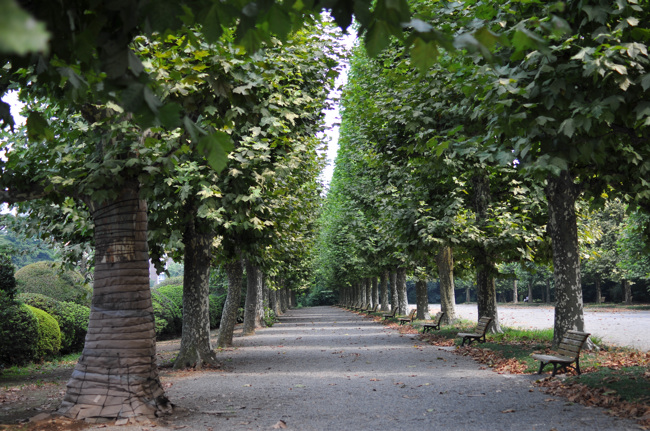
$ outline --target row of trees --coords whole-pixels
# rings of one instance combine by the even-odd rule
[[[417,1],[412,6],[422,20],[466,35],[474,29],[473,38],[493,43],[492,63],[465,51],[439,51],[439,62],[421,74],[397,42],[373,60],[361,46],[354,51],[349,82],[344,96],[339,157],[323,218],[321,278],[328,288],[339,286],[345,301],[362,302],[367,299],[358,281],[390,271],[413,271],[415,278],[440,277],[442,309],[454,316],[452,299],[453,271],[476,271],[478,314],[494,318],[493,332],[499,330],[495,285],[500,265],[526,261],[552,264],[555,294],[555,343],[570,329],[584,330],[580,255],[590,251],[579,244],[590,241],[593,256],[620,250],[637,253],[616,267],[621,279],[648,278],[648,267],[635,264],[642,253],[641,231],[650,227],[642,221],[650,208],[648,124],[647,96],[648,58],[644,29],[640,28],[650,10],[633,2],[568,2],[564,4],[492,2],[448,3]],[[630,239],[636,246],[613,247],[604,236],[598,242],[592,231],[578,232],[591,208],[611,208],[618,204],[620,215],[603,213],[601,222],[618,223],[625,208],[632,216]],[[549,43],[528,45],[528,52],[510,42],[525,32]]]
[[[123,104],[86,99],[81,103],[63,103],[49,87],[40,84],[37,69],[8,70],[6,80],[28,78],[19,95],[30,111],[26,126],[5,137],[1,180],[3,201],[16,205],[24,229],[63,244],[76,244],[67,256],[81,259],[90,249],[94,255],[93,299],[85,348],[72,376],[60,412],[78,418],[153,416],[170,408],[159,381],[155,361],[155,335],[148,274],[150,256],[162,267],[168,256],[184,262],[182,340],[175,367],[218,364],[209,336],[209,277],[212,266],[223,265],[229,281],[220,327],[217,346],[230,346],[238,312],[244,267],[247,277],[244,328],[247,335],[262,324],[264,295],[273,296],[267,303],[282,311],[291,303],[290,289],[301,289],[306,283],[321,188],[317,179],[325,161],[319,154],[322,110],[337,74],[338,52],[330,24],[315,22],[281,40],[270,40],[252,56],[235,43],[234,29],[225,29],[214,43],[197,27],[187,27],[173,33],[134,37],[129,54],[129,71],[155,81],[157,94],[146,86],[142,90],[147,103],[157,104],[157,119],[139,117],[137,96]],[[215,156],[221,147],[230,150],[227,158]],[[182,125],[168,117],[184,113]]]

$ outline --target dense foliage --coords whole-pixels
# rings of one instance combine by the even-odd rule
[[[31,306],[45,311],[57,320],[61,333],[61,353],[64,354],[82,351],[86,333],[88,328],[90,308],[73,302],[59,301],[44,295],[36,293],[23,293],[17,296],[19,300]]]
[[[39,338],[39,321],[33,312],[24,304],[0,304],[0,344],[0,362],[4,365],[21,365],[34,360],[37,354],[37,345]]]
[[[38,335],[36,343],[36,350],[34,359],[38,361],[51,358],[60,352],[61,344],[61,334],[59,326],[56,320],[48,313],[40,309],[27,305],[27,308],[36,316],[38,323]]]
[[[45,295],[60,301],[64,301],[73,302],[85,306],[89,306],[92,294],[92,290],[85,282],[84,278],[78,273],[74,271],[62,269],[60,264],[53,262],[39,262],[25,266],[15,273],[18,291],[22,293],[37,293]]]

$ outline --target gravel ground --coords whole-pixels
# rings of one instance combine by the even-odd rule
[[[644,351],[650,350],[650,311],[644,310],[625,310],[612,308],[605,310],[595,310],[585,309],[584,314],[586,331],[600,338],[607,344],[631,347]],[[499,304],[498,311],[500,324],[510,327],[517,327],[529,329],[534,328],[538,329],[553,328],[554,324],[554,308],[550,306],[515,306]],[[476,304],[456,304],[457,317],[478,321]],[[432,313],[440,311],[440,304],[431,304],[430,309]],[[415,303],[410,306],[415,308]]]
[[[236,338],[236,348],[219,353],[226,366],[225,371],[192,372],[166,380],[169,385],[166,393],[177,406],[176,413],[154,425],[132,426],[101,426],[105,430],[239,430],[285,428],[296,430],[417,430],[432,429],[457,430],[639,430],[634,422],[607,416],[602,409],[585,407],[552,397],[531,386],[536,376],[502,375],[480,366],[471,359],[457,355],[445,349],[421,344],[414,335],[405,335],[350,312],[332,306],[289,310],[274,327],[260,330],[253,336]]]

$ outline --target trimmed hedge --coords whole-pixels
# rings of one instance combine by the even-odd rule
[[[71,302],[62,302],[41,294],[31,293],[23,293],[18,295],[18,299],[23,302],[34,307],[45,311],[54,317],[59,325],[61,332],[61,353],[64,354],[78,352],[83,349],[85,338],[88,328],[88,324],[90,312],[90,308]]]
[[[27,305],[26,305],[39,321],[38,334],[38,338],[36,344],[36,350],[35,359],[40,360],[50,358],[59,353],[61,346],[61,334],[59,326],[55,318],[46,312],[37,308]]]
[[[183,307],[182,303],[183,289],[183,285],[166,285],[157,287],[152,290],[152,298],[155,320],[156,333],[159,338],[164,337],[172,337],[181,334],[182,330],[182,311]],[[209,307],[210,329],[215,329],[219,327],[222,313],[225,296],[209,295]]]
[[[5,302],[0,305],[0,363],[6,366],[17,365],[22,365],[33,360],[36,356],[37,350],[37,341],[39,337],[39,321],[35,314],[24,304],[19,304]]]
[[[26,266],[17,271],[15,275],[18,291],[22,293],[37,293],[45,295],[60,301],[64,301],[73,302],[80,305],[89,306],[92,298],[92,289],[85,283],[82,275],[76,271],[60,270],[61,266],[60,263],[46,262],[37,262]]]
[[[176,277],[171,277],[164,280],[154,286],[154,289],[157,289],[161,287],[166,286],[174,285],[174,286],[178,285],[182,286],[183,284],[183,276],[174,276]]]

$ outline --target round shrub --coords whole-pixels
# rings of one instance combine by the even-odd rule
[[[40,360],[51,357],[59,353],[61,346],[61,334],[59,326],[55,318],[46,312],[37,308],[27,305],[26,305],[36,317],[38,321],[38,337],[36,345],[36,350],[35,359]]]
[[[169,336],[174,336],[180,334],[182,330],[182,286],[176,285],[170,285],[152,289],[152,302],[155,320],[155,327],[156,333],[159,338]]]
[[[87,331],[90,312],[90,308],[71,302],[62,302],[41,294],[29,293],[23,293],[18,295],[18,299],[23,302],[34,307],[45,311],[56,319],[61,331],[61,353],[64,354],[82,351]]]
[[[39,337],[39,321],[33,312],[25,304],[15,304],[7,305],[5,306],[0,306],[0,363],[6,366],[17,365],[22,365],[32,360],[36,356],[37,350],[37,341]]]
[[[22,293],[39,293],[50,297],[60,301],[74,302],[80,305],[89,306],[92,298],[92,289],[85,283],[82,275],[75,271],[65,270],[61,271],[61,267],[60,263],[47,262],[37,262],[26,266],[17,271],[15,275],[17,284],[18,291]]]

